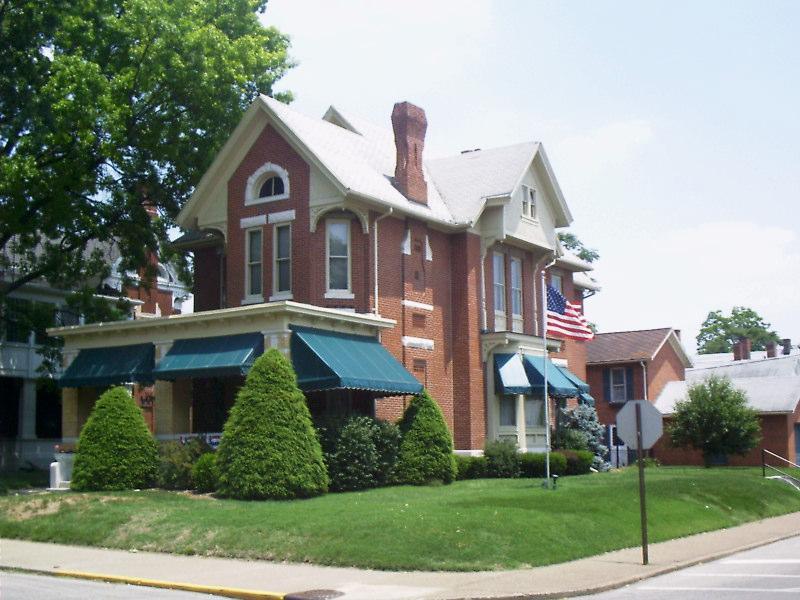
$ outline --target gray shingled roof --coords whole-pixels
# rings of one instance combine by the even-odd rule
[[[731,378],[731,382],[737,388],[745,392],[748,400],[748,405],[762,413],[790,413],[795,410],[800,399],[800,376],[767,376],[759,377]],[[688,388],[695,381],[669,381],[660,393],[655,405],[662,414],[674,414],[676,402],[688,398]]]

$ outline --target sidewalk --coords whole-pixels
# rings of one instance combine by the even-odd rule
[[[78,571],[125,577],[154,579],[203,585],[271,591],[285,594],[316,589],[336,590],[343,593],[342,600],[374,600],[561,597],[588,593],[621,586],[641,579],[789,537],[800,535],[800,511],[736,527],[650,545],[650,566],[641,566],[641,548],[626,549],[562,564],[523,570],[461,573],[426,572],[387,572],[296,564],[289,564],[101,549],[2,539],[0,543],[0,568],[13,568],[45,572]]]

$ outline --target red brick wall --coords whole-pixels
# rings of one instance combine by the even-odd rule
[[[603,372],[607,369],[620,367],[633,369],[633,386],[635,399],[642,399],[644,392],[642,366],[637,362],[612,363],[600,365],[586,365],[586,371],[587,377],[585,381],[589,384],[591,395],[595,398],[598,417],[602,424],[613,424],[616,420],[616,415],[623,404],[610,404],[606,397],[603,378]],[[654,403],[655,399],[651,396],[650,401]]]
[[[221,269],[221,260],[220,255],[221,249],[214,247],[195,249],[194,256],[194,312],[200,312],[222,308],[220,303]]]
[[[762,435],[762,441],[756,448],[744,456],[728,456],[728,464],[732,466],[757,466],[761,464],[761,449],[764,448],[781,456],[785,457],[793,455],[794,448],[790,444],[789,430],[793,425],[793,415],[763,415],[759,417]],[[696,450],[676,448],[670,444],[668,435],[666,433],[653,448],[653,456],[666,465],[703,465],[702,454]],[[664,417],[665,433],[671,421],[670,417]]]
[[[662,347],[653,360],[647,364],[648,386],[648,397],[651,402],[655,402],[663,388],[669,381],[681,381],[685,379],[685,368],[680,358],[670,343],[666,342]]]

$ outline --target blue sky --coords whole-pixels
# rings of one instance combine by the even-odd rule
[[[602,255],[595,272],[604,290],[587,302],[586,315],[604,331],[671,326],[683,329],[686,346],[693,353],[695,336],[708,310],[752,306],[783,335],[800,343],[800,216],[800,45],[800,2],[681,2],[396,1],[270,0],[263,21],[289,33],[297,66],[278,86],[294,91],[296,109],[318,116],[332,103],[387,127],[393,102],[407,99],[425,108],[429,124],[425,151],[430,157],[530,140],[543,141],[575,219],[572,229]]]

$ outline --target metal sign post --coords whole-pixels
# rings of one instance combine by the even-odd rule
[[[642,565],[648,565],[648,538],[647,523],[646,504],[645,481],[642,440],[642,424],[641,407],[638,403],[635,408],[637,444],[637,455],[639,483],[640,516],[641,520],[642,554]]]
[[[617,435],[626,442],[629,447],[636,449],[638,462],[639,489],[642,547],[642,561],[645,566],[649,563],[648,550],[648,538],[646,504],[646,495],[644,465],[644,450],[651,448],[663,434],[663,419],[661,414],[653,405],[646,401],[639,400],[627,402],[617,415]]]

